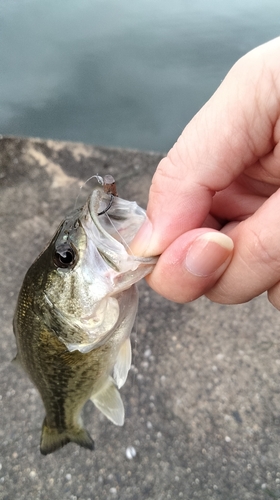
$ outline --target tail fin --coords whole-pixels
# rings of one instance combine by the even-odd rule
[[[71,431],[66,430],[60,433],[56,428],[50,428],[47,424],[45,418],[44,420],[42,430],[40,446],[40,450],[43,455],[49,454],[61,448],[70,442],[74,442],[83,447],[88,449],[92,451],[94,448],[94,442],[91,437],[87,430],[82,428],[75,430]]]

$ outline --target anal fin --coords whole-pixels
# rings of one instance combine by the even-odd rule
[[[82,447],[92,450],[94,449],[94,442],[91,437],[87,430],[80,428],[76,430],[64,430],[63,432],[59,432],[56,428],[50,428],[47,424],[45,419],[43,423],[42,430],[40,446],[40,450],[43,455],[49,454],[61,448],[70,442],[74,442]]]
[[[124,408],[122,400],[117,388],[116,387],[112,378],[109,376],[102,388],[90,398],[97,408],[110,420],[116,425],[121,426],[124,424]]]

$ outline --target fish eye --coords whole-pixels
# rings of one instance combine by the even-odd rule
[[[72,268],[75,264],[77,261],[77,256],[75,251],[71,245],[67,243],[64,243],[57,247],[54,254],[53,260],[56,267],[61,268]]]

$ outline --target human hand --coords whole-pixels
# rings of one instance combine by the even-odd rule
[[[157,265],[147,279],[151,287],[166,298],[179,302],[188,302],[204,294],[215,302],[231,304],[245,302],[267,290],[269,300],[280,310],[280,189],[280,85],[280,37],[249,52],[234,65],[217,91],[186,127],[176,143],[159,165],[153,178],[147,210],[149,221],[144,224],[131,245],[132,253],[145,256],[160,255]]]

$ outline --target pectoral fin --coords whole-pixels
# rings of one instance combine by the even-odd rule
[[[127,338],[120,348],[114,368],[113,373],[113,377],[115,381],[118,388],[122,387],[126,381],[129,370],[131,366],[131,343],[129,338]]]
[[[116,387],[112,378],[108,377],[107,381],[103,386],[101,390],[96,393],[90,398],[97,408],[110,420],[116,425],[122,426],[124,423],[124,409],[121,397]]]

